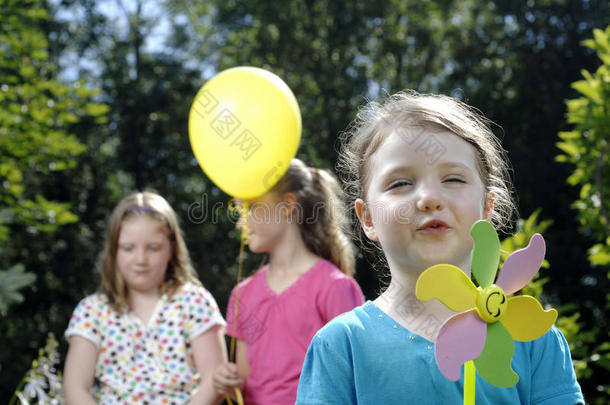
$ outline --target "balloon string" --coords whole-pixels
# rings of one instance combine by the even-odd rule
[[[464,366],[464,391],[463,395],[464,399],[464,405],[475,405],[475,383],[476,379],[475,372],[475,366],[472,360],[466,362]]]
[[[243,204],[236,207],[240,215],[241,234],[240,241],[240,247],[238,260],[237,285],[241,282],[244,247],[248,240],[250,234],[248,224],[249,209],[247,200]],[[229,359],[231,362],[235,362],[236,350],[236,340],[235,336],[237,331],[237,326],[239,302],[239,289],[236,288],[233,315],[233,331],[230,342],[230,348]],[[235,396],[238,405],[244,405],[242,393],[239,388],[235,388]],[[225,397],[229,405],[233,405],[231,398],[228,394]]]

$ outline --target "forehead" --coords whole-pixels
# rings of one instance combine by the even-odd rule
[[[247,201],[250,206],[257,205],[271,205],[281,201],[282,200],[282,196],[276,192],[270,191],[261,196]]]
[[[167,236],[169,232],[163,221],[154,217],[143,214],[141,215],[136,215],[126,218],[121,224],[119,235],[119,239],[134,237],[150,236],[151,237]]]
[[[385,138],[374,153],[370,156],[369,168],[371,172],[369,177],[372,178],[402,167],[413,167],[425,170],[457,164],[476,171],[478,166],[476,150],[469,142],[450,132],[430,129],[423,127],[416,127],[405,129],[396,129]]]

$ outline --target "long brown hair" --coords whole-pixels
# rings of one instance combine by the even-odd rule
[[[295,158],[291,162],[287,171],[270,192],[279,195],[287,193],[294,193],[297,202],[296,217],[296,222],[299,226],[301,236],[308,249],[315,254],[333,263],[347,275],[353,275],[355,259],[354,247],[349,238],[349,224],[346,212],[343,192],[338,181],[335,176],[326,170],[308,167],[300,160]]]
[[[182,286],[188,282],[200,284],[190,259],[189,255],[175,211],[163,197],[153,192],[135,192],[128,195],[121,200],[112,212],[108,225],[103,253],[100,262],[102,280],[100,290],[108,297],[109,303],[115,310],[119,311],[128,308],[128,291],[124,280],[117,269],[116,262],[118,242],[122,224],[128,219],[138,216],[145,216],[157,221],[166,229],[168,237],[173,247],[173,254],[168,266],[163,283],[160,287],[160,292],[171,296]]]

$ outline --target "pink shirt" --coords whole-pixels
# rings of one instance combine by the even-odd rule
[[[244,389],[244,399],[247,404],[294,404],[301,370],[307,349],[314,334],[331,319],[363,303],[363,295],[360,288],[353,278],[347,276],[329,261],[321,259],[288,288],[278,295],[270,289],[266,280],[267,265],[242,282],[233,290],[227,310],[227,333],[246,342],[248,358],[251,370]],[[236,295],[237,294],[239,305],[236,322],[232,322]]]

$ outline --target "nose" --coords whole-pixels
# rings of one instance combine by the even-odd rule
[[[427,211],[442,210],[444,207],[441,196],[441,192],[435,185],[427,184],[420,184],[417,197],[416,206],[418,210],[426,212]]]
[[[147,261],[148,256],[145,248],[139,248],[138,250],[137,248],[136,260],[138,264],[145,264]]]

